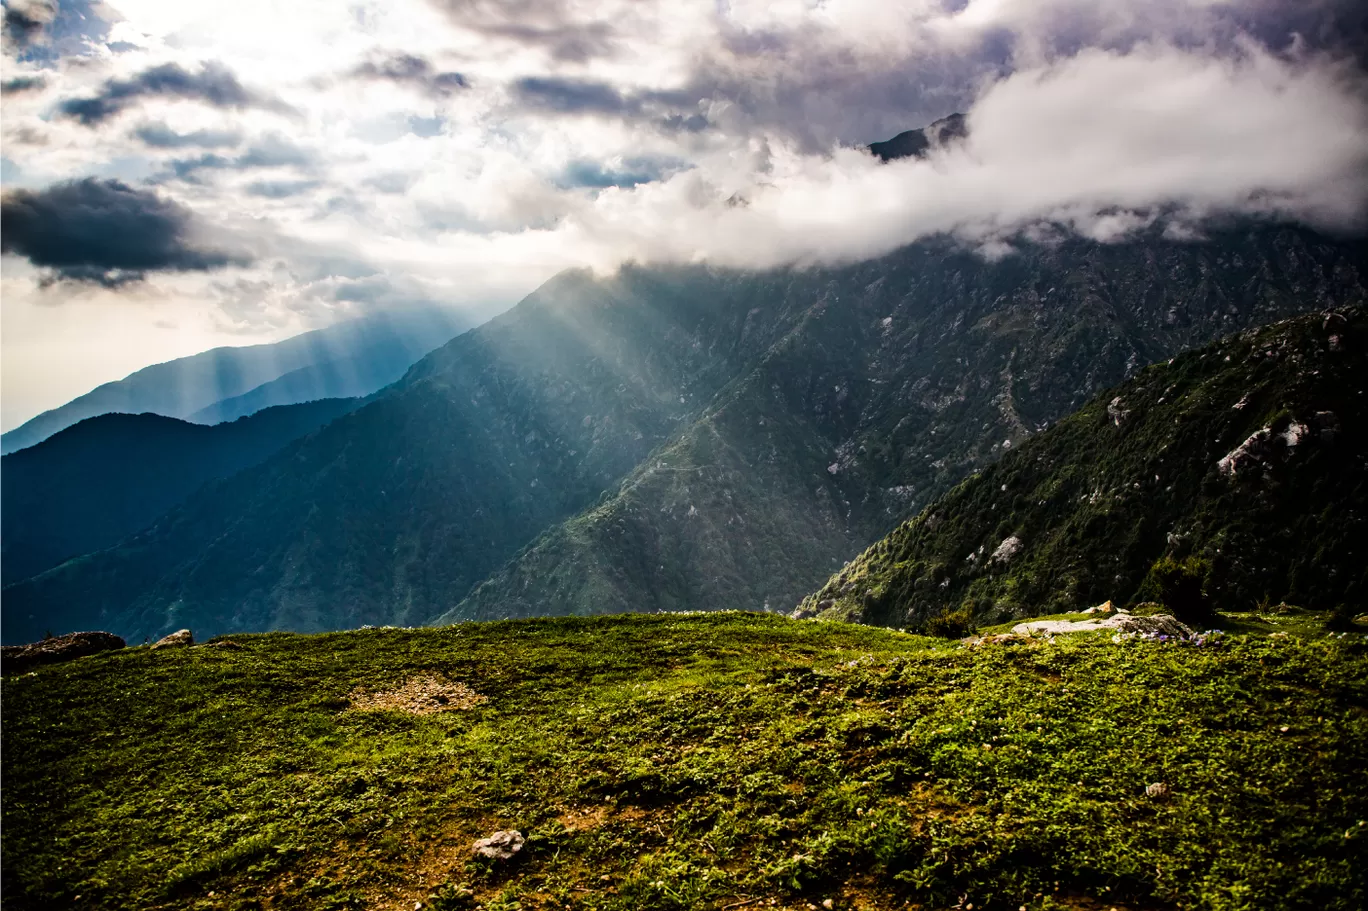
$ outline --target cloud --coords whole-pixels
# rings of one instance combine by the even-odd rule
[[[322,186],[322,182],[318,180],[309,180],[254,181],[248,184],[243,190],[251,196],[273,199],[285,199],[303,194]]]
[[[210,62],[204,64],[198,73],[193,73],[174,63],[167,63],[144,70],[126,79],[109,79],[95,96],[67,100],[58,106],[59,112],[86,126],[93,126],[104,122],[146,97],[156,97],[200,101],[213,107],[239,110],[251,107],[282,112],[290,110],[279,101],[246,89],[229,69],[219,64]]]
[[[453,71],[440,71],[427,59],[411,54],[399,53],[361,64],[352,71],[353,77],[367,80],[384,81],[413,87],[432,96],[443,97],[468,86],[467,80],[461,73]]]
[[[625,97],[613,86],[607,83],[588,80],[550,77],[527,77],[518,81],[513,88],[515,94],[527,106],[559,114],[576,114],[585,113],[619,115],[634,112],[640,105]]]
[[[577,160],[568,164],[557,180],[557,185],[566,188],[604,189],[610,187],[631,187],[660,180],[666,176],[684,169],[687,165],[680,160],[631,157],[607,165],[587,160]]]
[[[25,48],[41,39],[45,30],[57,16],[57,5],[54,0],[10,0],[4,5],[3,22],[3,33],[5,38],[19,48]]]
[[[583,63],[601,57],[611,56],[616,50],[617,34],[612,22],[619,19],[620,12],[603,6],[596,8],[594,4],[577,5],[556,0],[433,0],[434,6],[443,11],[455,25],[484,37],[537,48],[553,60],[565,63]]]
[[[246,261],[242,256],[201,246],[191,211],[152,192],[135,189],[119,181],[89,178],[56,185],[40,191],[22,190],[6,191],[0,204],[0,215],[5,227],[0,239],[3,252],[26,257],[33,265],[49,270],[56,279],[98,283],[109,288],[145,278],[149,272],[207,271]]]
[[[240,131],[232,130],[219,130],[201,129],[186,133],[177,133],[164,123],[147,123],[136,129],[133,134],[148,146],[161,149],[196,148],[219,148],[234,147],[241,143],[243,137]]]
[[[259,169],[289,167],[306,170],[317,161],[313,154],[276,135],[270,135],[263,138],[241,155],[230,157],[214,153],[206,153],[193,158],[175,159],[169,162],[169,171],[163,178],[172,176],[184,180],[194,180],[197,173],[204,170],[233,170],[238,171]]]
[[[805,155],[800,144],[776,145],[763,166],[716,163],[627,190],[607,190],[568,216],[560,227],[605,266],[631,257],[645,261],[705,261],[744,267],[854,260],[876,256],[922,238],[949,233],[974,246],[992,245],[998,250],[1046,226],[1112,242],[1158,222],[1182,228],[1232,216],[1292,219],[1331,229],[1362,229],[1368,205],[1368,111],[1362,72],[1317,56],[1295,62],[1251,46],[1235,58],[1222,59],[1166,45],[1145,45],[1125,53],[1089,50],[1059,62],[1015,73],[988,86],[967,112],[967,137],[926,156],[883,163],[863,150],[845,148],[823,157]],[[739,194],[749,205],[729,205]]]
[[[0,83],[0,92],[11,95],[31,91],[40,90],[46,86],[46,80],[41,76],[27,76],[17,76]]]

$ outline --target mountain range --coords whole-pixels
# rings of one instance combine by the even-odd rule
[[[210,479],[226,477],[263,460],[289,442],[308,433],[361,404],[359,399],[328,399],[294,405],[272,407],[228,423],[207,426],[153,414],[105,414],[82,421],[33,446],[0,458],[0,574],[8,583],[32,576],[75,556],[113,545],[143,528]]]
[[[400,377],[414,361],[470,326],[464,314],[448,308],[429,306],[382,312],[298,335],[277,343],[237,347],[223,347],[144,368],[119,381],[104,384],[62,406],[42,413],[0,437],[0,452],[7,454],[33,445],[86,418],[109,413],[152,413],[206,424],[235,419],[267,406],[369,394]]]
[[[1245,223],[1194,241],[1168,238],[1160,230],[1117,244],[1060,237],[991,261],[948,240],[922,242],[860,265],[747,272],[705,267],[626,267],[612,276],[564,272],[506,313],[429,354],[370,402],[237,475],[207,485],[133,537],[4,589],[5,641],[21,641],[42,628],[103,626],[138,639],[188,624],[207,633],[282,628],[308,630],[558,613],[735,608],[789,610],[847,561],[938,497],[1137,370],[1233,332],[1311,310],[1360,305],[1368,295],[1365,244],[1287,226]]]

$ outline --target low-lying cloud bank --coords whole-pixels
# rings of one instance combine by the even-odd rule
[[[1213,58],[1169,46],[1146,45],[1125,53],[1089,50],[1056,64],[1019,72],[989,86],[968,111],[968,138],[923,158],[881,163],[860,149],[840,149],[827,156],[805,155],[791,147],[775,147],[734,169],[718,161],[659,182],[606,191],[569,214],[561,227],[606,265],[626,257],[648,260],[704,260],[736,266],[764,267],[794,262],[834,262],[875,256],[929,235],[949,233],[995,254],[1024,233],[1036,237],[1042,225],[1112,242],[1161,219],[1174,233],[1197,234],[1206,219],[1245,215],[1300,221],[1330,231],[1362,230],[1368,202],[1368,118],[1362,76],[1350,66],[1319,58],[1287,60],[1250,45],[1232,58]]]

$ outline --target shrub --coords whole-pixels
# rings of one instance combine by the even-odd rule
[[[1181,560],[1166,555],[1152,565],[1139,591],[1139,601],[1159,601],[1179,620],[1186,623],[1201,623],[1212,619],[1214,612],[1208,588],[1211,571],[1211,563],[1203,557],[1189,556]]]

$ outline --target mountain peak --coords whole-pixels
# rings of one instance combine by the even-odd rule
[[[906,131],[888,140],[871,144],[867,149],[884,162],[908,157],[924,158],[935,148],[942,147],[967,137],[965,114],[954,113],[921,128]]]

